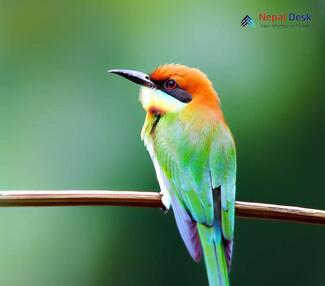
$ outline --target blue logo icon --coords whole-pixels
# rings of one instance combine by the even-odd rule
[[[254,27],[255,24],[252,18],[248,15],[246,15],[241,21],[241,26],[244,27],[248,25],[248,26],[253,27]]]

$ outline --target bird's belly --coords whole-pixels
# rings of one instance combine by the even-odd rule
[[[164,206],[167,210],[170,208],[171,204],[171,196],[170,191],[171,189],[170,184],[167,179],[163,171],[158,162],[154,151],[152,139],[144,137],[144,142],[147,149],[149,153],[155,169],[157,178],[160,188],[162,195],[162,201]]]

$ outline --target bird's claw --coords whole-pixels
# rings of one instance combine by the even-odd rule
[[[170,203],[168,198],[166,198],[166,194],[165,196],[163,192],[158,193],[160,194],[162,201],[162,207],[160,208],[163,212],[165,214],[167,213],[170,207]]]

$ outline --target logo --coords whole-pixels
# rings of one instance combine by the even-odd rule
[[[302,13],[288,12],[274,13],[260,12],[259,14],[254,16],[256,24],[251,16],[247,15],[241,20],[241,27],[243,28],[247,26],[251,27],[270,28],[307,28],[312,27],[312,13]]]
[[[289,13],[279,14],[268,14],[264,12],[259,14],[259,20],[265,22],[273,22],[271,23],[278,22],[282,22],[284,23],[289,21],[294,22],[292,21],[301,22],[310,22],[312,19],[312,15],[308,13],[304,14]]]
[[[241,26],[244,27],[248,25],[248,26],[253,27],[254,27],[255,24],[252,18],[248,15],[246,15],[241,21]]]

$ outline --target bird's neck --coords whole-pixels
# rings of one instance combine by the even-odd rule
[[[190,125],[194,128],[201,128],[206,125],[214,125],[221,122],[224,122],[224,117],[222,111],[219,106],[218,102],[208,103],[205,101],[201,102],[195,102],[195,104],[189,105],[183,110],[179,114],[179,120]]]
[[[196,106],[192,105],[188,105],[187,107],[180,111],[176,112],[165,112],[156,108],[149,109],[147,112],[145,121],[141,133],[141,137],[145,142],[149,142],[152,138],[156,136],[156,131],[162,123],[164,123],[164,127],[173,130],[173,125],[177,124],[183,126],[182,130],[185,132],[199,132],[204,129],[214,129],[214,127],[220,123],[224,124],[224,119],[223,114],[221,110],[217,105],[212,107],[206,104],[196,104]]]

